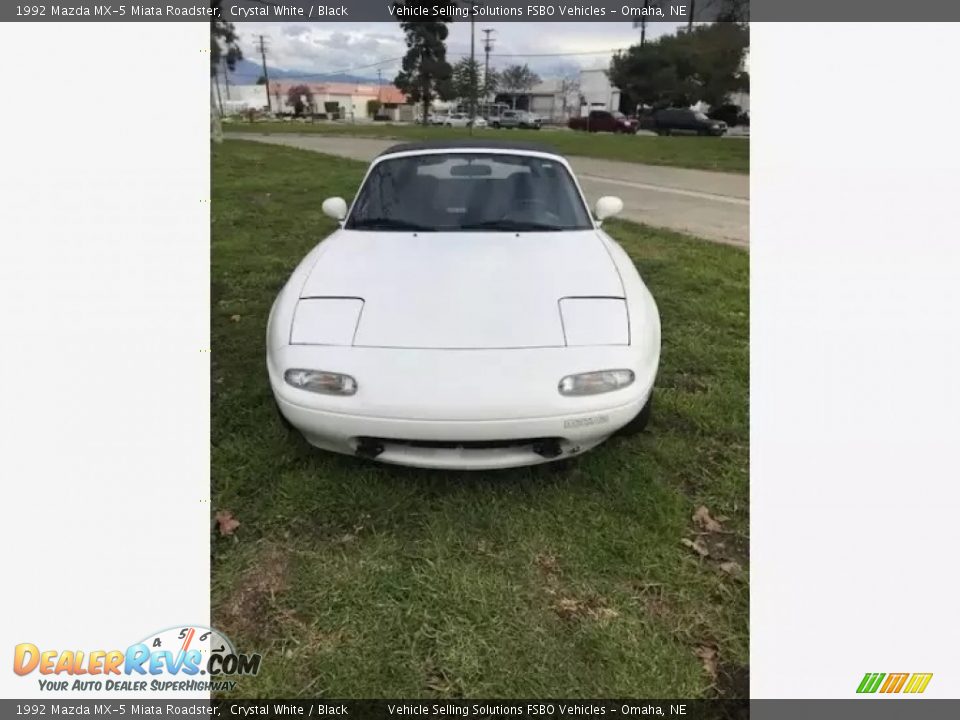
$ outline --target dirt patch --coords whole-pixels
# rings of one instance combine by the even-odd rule
[[[612,620],[620,616],[619,611],[607,605],[606,601],[599,596],[593,595],[583,598],[564,596],[558,597],[551,607],[558,617],[566,621],[577,621],[587,619],[604,622]]]
[[[544,592],[551,598],[550,609],[562,620],[572,622],[587,620],[602,622],[610,621],[620,616],[620,612],[610,606],[604,598],[595,594],[577,595],[562,586],[560,562],[557,556],[547,551],[534,555],[533,563],[540,575],[544,586]]]
[[[559,572],[559,562],[557,557],[550,553],[538,553],[534,558],[534,563],[543,575],[549,578],[555,578]]]
[[[289,554],[275,545],[265,545],[259,549],[251,565],[243,572],[230,595],[221,605],[216,613],[217,625],[230,635],[257,640],[270,639],[283,619],[284,611],[278,606],[277,599],[288,587]]]
[[[746,539],[733,533],[722,533],[700,533],[698,538],[707,549],[709,558],[719,564],[729,561],[735,562],[743,568],[749,559],[749,545]]]
[[[714,687],[718,697],[725,699],[744,699],[749,698],[750,687],[749,682],[749,667],[730,663],[721,663],[717,669],[717,675]]]
[[[631,585],[632,597],[644,607],[648,615],[659,620],[670,620],[676,616],[676,610],[668,598],[663,584],[637,581]]]
[[[677,373],[673,375],[659,380],[662,387],[675,389],[687,393],[702,393],[708,391],[709,385],[706,376],[687,373]]]
[[[730,518],[720,515],[714,517],[706,507],[700,506],[692,515],[693,528],[689,535],[680,539],[681,544],[688,548],[702,560],[709,563],[718,570],[733,578],[740,579],[746,574],[744,568],[749,558],[749,540],[736,533],[725,529],[723,523]]]

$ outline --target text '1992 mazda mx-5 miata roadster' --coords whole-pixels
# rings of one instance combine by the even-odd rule
[[[341,197],[324,200],[323,211],[340,222],[340,227],[307,254],[272,305],[267,332],[267,365],[270,383],[281,414],[315,447],[390,463],[432,468],[491,469],[537,464],[575,456],[594,447],[616,432],[642,431],[649,417],[660,352],[660,322],[656,304],[626,252],[601,229],[601,221],[623,209],[618,197],[599,198],[592,216],[567,160],[542,146],[488,142],[452,141],[393,146],[373,161],[351,208]]]

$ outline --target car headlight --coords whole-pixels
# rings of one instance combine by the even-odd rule
[[[324,371],[304,369],[287,369],[284,374],[284,379],[289,385],[302,390],[324,394],[349,396],[355,394],[358,386],[354,378],[348,375]]]
[[[599,394],[612,391],[626,387],[633,383],[635,376],[632,370],[626,369],[614,369],[576,374],[567,376],[560,381],[558,388],[560,394],[567,396],[578,396]]]

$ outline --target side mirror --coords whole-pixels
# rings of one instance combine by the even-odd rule
[[[346,202],[343,198],[337,197],[332,197],[323,201],[322,206],[322,210],[324,214],[338,221],[344,220],[348,211],[348,207]]]
[[[611,196],[603,196],[597,200],[594,213],[598,221],[602,221],[607,218],[619,214],[624,208],[623,202],[619,197]]]

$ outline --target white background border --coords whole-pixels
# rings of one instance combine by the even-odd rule
[[[952,126],[960,117],[960,95],[955,81],[960,24],[774,23],[751,26],[751,676],[753,697],[851,698],[865,672],[933,672],[925,697],[960,697],[958,515],[960,508],[960,180],[960,135]]]
[[[38,672],[22,679],[11,672],[14,644],[30,641],[44,649],[123,649],[150,633],[180,623],[209,624],[209,208],[209,29],[206,23],[0,24],[0,57],[5,73],[0,171],[0,309],[3,324],[0,358],[0,526],[4,581],[0,687],[3,697],[39,697]]]
[[[752,560],[751,671],[755,697],[850,697],[864,672],[935,672],[927,697],[960,697],[957,544],[960,333],[960,159],[956,84],[957,24],[777,24],[752,26],[751,420]],[[209,344],[208,85],[205,23],[0,25],[0,53],[6,73],[0,180],[0,309],[4,342],[0,354],[0,528],[6,582],[0,653],[23,641],[57,649],[121,647],[155,629],[182,622],[209,622]],[[36,696],[36,682],[1,672],[0,689],[6,697]]]

